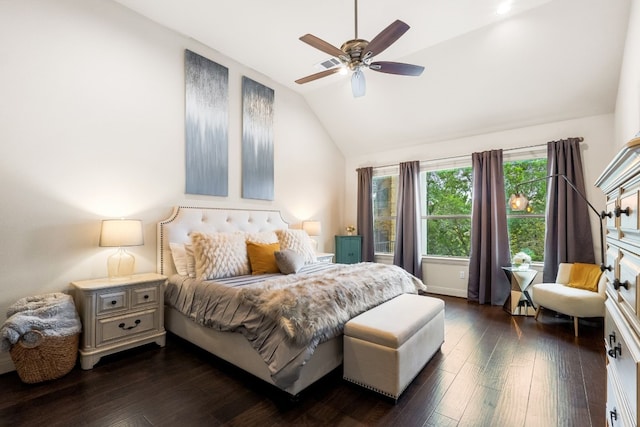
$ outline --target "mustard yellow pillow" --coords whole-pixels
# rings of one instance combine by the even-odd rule
[[[278,243],[264,244],[251,242],[247,242],[247,252],[252,272],[253,275],[275,273],[280,273],[274,253],[275,252],[280,250],[280,244]]]
[[[598,291],[598,283],[602,272],[599,266],[594,264],[574,263],[571,268],[568,286],[596,292]]]

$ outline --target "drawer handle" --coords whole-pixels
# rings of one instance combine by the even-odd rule
[[[618,343],[617,346],[616,346],[612,348],[608,351],[609,356],[610,356],[615,359],[617,356],[621,356],[622,354],[622,352],[621,343]]]
[[[607,271],[612,271],[613,269],[614,268],[610,265],[601,264],[600,267],[600,268],[602,272]]]
[[[614,425],[614,421],[617,420],[618,416],[617,413],[617,409],[614,407],[612,411],[610,411],[610,415],[611,423],[612,427]]]
[[[616,217],[620,217],[623,213],[628,216],[630,215],[630,209],[631,208],[627,207],[624,209],[622,209],[618,206],[616,206],[614,210],[615,215]]]
[[[612,331],[610,335],[609,333],[609,346],[612,347],[613,347],[614,343],[616,343],[616,336],[615,331]]]
[[[120,326],[118,327],[124,330],[129,330],[133,329],[139,325],[142,322],[138,319],[134,321],[135,325],[127,327],[126,328],[125,323],[121,323],[117,326]]]
[[[610,218],[613,216],[612,212],[610,212],[602,211],[600,214],[601,219],[603,219],[607,217]]]
[[[617,290],[621,287],[624,287],[627,291],[629,288],[629,283],[628,281],[620,282],[618,278],[616,278],[613,283],[614,289]]]
[[[145,295],[142,297],[146,300],[149,299],[149,295]]]

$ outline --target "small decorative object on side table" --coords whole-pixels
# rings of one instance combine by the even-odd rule
[[[333,262],[334,254],[332,253],[316,253],[316,258],[318,262],[327,263],[331,263]]]
[[[132,275],[126,278],[85,280],[72,282],[75,304],[82,320],[83,328],[79,352],[82,369],[92,369],[102,356],[154,342],[163,348],[165,344],[166,333],[164,327],[164,284],[167,277],[154,273]]]

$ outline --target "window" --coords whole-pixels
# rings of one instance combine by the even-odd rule
[[[533,262],[543,262],[545,229],[546,196],[547,180],[543,179],[547,174],[547,158],[530,160],[506,162],[504,164],[505,190],[507,202],[511,194],[515,193],[516,189],[515,185],[538,179],[538,181],[518,185],[518,190],[525,193],[529,200],[529,204],[525,211],[513,211],[507,206],[507,219],[510,244],[512,255],[518,252],[524,252],[531,256]]]
[[[426,185],[426,194],[421,195],[426,202],[426,216],[423,210],[422,222],[423,249],[427,255],[461,257],[468,257],[470,249],[471,225],[471,205],[472,171],[471,167],[431,171],[424,173]]]
[[[470,250],[471,226],[471,208],[472,170],[470,166],[433,169],[425,166],[421,174],[423,207],[422,214],[422,246],[426,256],[468,257]],[[505,201],[515,192],[517,184],[519,190],[526,193],[529,200],[528,210],[520,212],[512,211],[507,206],[507,219],[511,253],[526,252],[531,256],[533,261],[543,261],[546,197],[546,180],[520,185],[534,179],[546,177],[547,165],[546,157],[521,160],[505,160],[504,165],[505,189]],[[396,225],[397,173],[392,175],[388,174],[373,177],[374,242],[376,253],[393,253],[394,249]]]
[[[395,240],[396,225],[397,192],[398,176],[397,175],[378,176],[374,176],[373,181],[373,192],[372,196],[373,202],[374,232],[374,242],[375,252],[380,253],[393,253]]]

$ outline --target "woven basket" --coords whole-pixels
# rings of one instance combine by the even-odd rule
[[[32,344],[28,344],[22,338],[10,348],[10,354],[19,376],[22,381],[26,383],[36,383],[60,378],[70,372],[76,364],[79,340],[79,334],[60,337],[43,336],[39,331],[30,331],[31,334],[38,334],[39,338]]]

